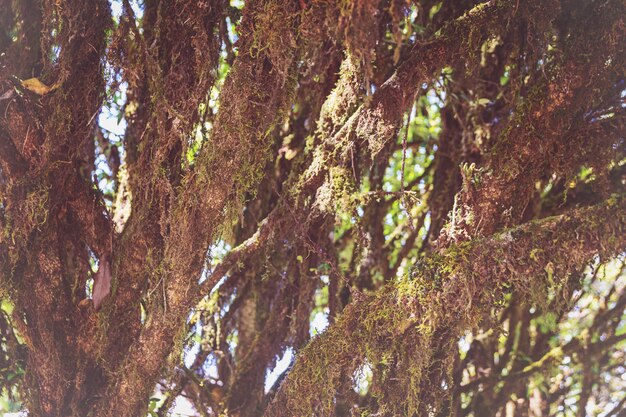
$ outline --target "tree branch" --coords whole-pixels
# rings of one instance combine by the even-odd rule
[[[410,414],[426,406],[415,402],[415,397],[410,394],[421,382],[419,375],[431,361],[429,346],[437,328],[452,342],[463,332],[475,326],[479,317],[497,305],[513,287],[525,294],[545,295],[563,283],[571,272],[582,267],[596,257],[612,257],[626,249],[626,197],[613,197],[600,205],[522,225],[490,237],[452,246],[440,255],[432,255],[416,266],[413,272],[401,282],[389,285],[378,293],[359,297],[347,307],[342,316],[319,338],[311,342],[300,354],[293,368],[265,416],[309,415],[314,409],[318,413],[330,413],[335,392],[371,354],[373,361],[382,356],[394,357],[411,345],[413,353],[409,373],[413,378],[400,377],[400,385],[390,383],[405,400],[396,405],[396,412]],[[391,393],[384,391],[376,394],[387,405],[391,404],[384,399]]]
[[[267,159],[271,139],[269,133],[280,115],[285,100],[294,86],[292,78],[293,65],[299,49],[295,39],[298,28],[298,11],[295,4],[287,7],[281,2],[273,0],[260,0],[247,3],[240,26],[239,53],[222,89],[220,107],[210,141],[204,145],[194,167],[182,180],[161,227],[169,231],[165,236],[164,258],[158,275],[164,287],[163,294],[152,307],[139,337],[119,371],[126,376],[122,383],[110,387],[101,401],[102,409],[107,409],[107,416],[133,416],[141,414],[145,407],[145,401],[157,378],[161,367],[183,331],[185,317],[202,295],[197,281],[205,265],[205,255],[209,245],[217,235],[226,216],[236,212],[245,192],[252,190],[260,180],[261,169]],[[280,41],[276,41],[275,33],[280,33]],[[270,37],[276,42],[265,44]]]

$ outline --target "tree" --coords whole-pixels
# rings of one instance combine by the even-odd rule
[[[356,415],[516,416],[625,415],[626,285],[623,263],[626,246],[626,5],[620,0],[465,1],[355,0],[142,1],[0,0],[0,295],[0,378],[7,406],[22,406],[30,416],[163,416],[183,397],[199,415],[261,416]],[[281,357],[288,367],[267,376]]]

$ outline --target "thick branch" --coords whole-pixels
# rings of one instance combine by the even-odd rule
[[[572,132],[583,129],[589,122],[584,116],[586,110],[599,98],[597,92],[609,89],[620,77],[619,72],[620,58],[623,54],[625,29],[624,18],[626,11],[622,1],[610,1],[602,5],[598,5],[587,11],[576,23],[579,28],[562,43],[568,54],[567,63],[563,63],[560,56],[555,57],[540,71],[535,71],[532,75],[534,86],[517,104],[509,120],[502,127],[486,161],[481,167],[468,166],[463,171],[464,187],[459,199],[459,213],[455,213],[457,221],[448,225],[447,229],[442,232],[440,247],[445,247],[446,242],[464,240],[481,235],[489,235],[503,228],[519,224],[532,196],[536,182],[556,171],[564,175],[570,175],[577,170],[592,149],[607,149],[607,145],[601,146],[604,138],[572,137]],[[605,47],[598,48],[599,43]]]
[[[402,414],[410,415],[425,406],[414,402],[415,390],[421,382],[419,377],[431,360],[428,348],[434,335],[443,333],[448,340],[455,340],[463,331],[475,327],[477,318],[499,303],[512,287],[524,292],[544,294],[565,282],[571,272],[580,268],[597,256],[611,257],[626,249],[626,197],[615,197],[600,205],[529,223],[490,237],[452,246],[442,254],[432,256],[416,267],[410,277],[373,295],[363,296],[347,307],[340,319],[327,332],[304,349],[268,411],[266,416],[309,415],[314,409],[318,413],[329,413],[335,392],[370,355],[392,355],[408,344],[414,346],[411,374],[415,379],[404,380],[411,386],[401,389],[406,398]],[[379,396],[382,401],[388,393],[380,391]]]
[[[113,51],[119,58],[124,77],[129,86],[127,112],[128,127],[125,133],[130,194],[132,198],[132,212],[114,248],[113,273],[115,280],[115,294],[108,299],[114,303],[109,314],[100,318],[107,323],[109,343],[102,345],[102,352],[108,352],[110,366],[117,366],[140,330],[140,297],[151,277],[153,286],[160,280],[155,273],[163,257],[166,227],[156,219],[165,219],[174,193],[182,178],[181,169],[192,133],[199,118],[199,105],[204,101],[216,78],[220,49],[218,29],[222,19],[224,2],[146,2],[142,25],[144,32],[140,33],[130,2],[124,1],[124,10]]]
[[[216,236],[227,214],[235,212],[245,192],[252,190],[260,180],[261,170],[267,157],[271,138],[269,134],[294,84],[291,75],[297,51],[296,35],[298,20],[297,8],[286,7],[282,2],[261,0],[248,3],[240,27],[239,54],[222,90],[220,110],[217,117],[211,140],[204,145],[193,170],[184,179],[161,227],[168,232],[165,238],[164,258],[159,275],[163,287],[162,296],[155,301],[136,345],[132,348],[120,372],[126,376],[122,382],[110,388],[100,404],[106,416],[133,416],[141,414],[148,396],[168,355],[183,332],[183,324],[190,309],[201,297],[197,281],[205,264],[205,255],[209,245]]]
[[[350,164],[354,158],[355,148],[362,144],[368,151],[364,158],[374,160],[376,155],[395,140],[403,115],[413,103],[418,88],[431,79],[433,74],[460,59],[468,58],[461,54],[465,48],[475,48],[471,45],[480,45],[491,36],[497,35],[502,29],[505,17],[513,11],[513,2],[483,3],[447,25],[428,43],[416,43],[407,57],[388,80],[381,85],[366,103],[354,110],[356,89],[352,85],[357,77],[353,73],[355,68],[349,56],[344,63],[342,77],[334,91],[325,105],[326,114],[322,112],[319,125],[324,141],[325,148],[317,153],[302,181],[303,187],[313,191],[322,184],[331,167]],[[457,41],[463,38],[467,43]]]

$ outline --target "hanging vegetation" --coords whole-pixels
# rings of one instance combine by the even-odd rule
[[[442,1],[428,0],[141,0],[0,0],[0,411],[38,417],[244,416],[625,416],[626,405],[626,4],[621,0]]]

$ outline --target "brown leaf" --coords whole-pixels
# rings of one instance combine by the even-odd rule
[[[110,293],[111,281],[112,277],[110,263],[109,259],[106,257],[102,257],[100,261],[99,268],[94,278],[93,293],[93,301],[95,309],[98,310],[104,298]]]

